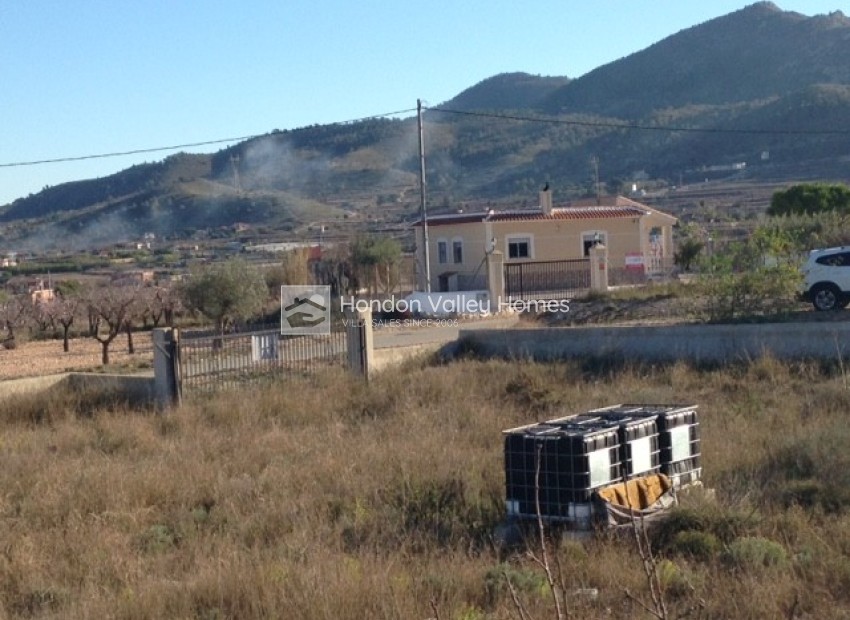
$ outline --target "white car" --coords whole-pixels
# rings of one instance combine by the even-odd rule
[[[811,302],[816,310],[827,311],[846,307],[850,301],[850,246],[844,246],[835,248],[812,250],[803,268],[804,283],[801,295],[803,300]]]

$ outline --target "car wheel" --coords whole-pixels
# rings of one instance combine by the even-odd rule
[[[841,307],[841,300],[842,298],[840,290],[834,284],[820,284],[812,287],[812,302],[815,309],[819,311],[829,311],[837,309]]]

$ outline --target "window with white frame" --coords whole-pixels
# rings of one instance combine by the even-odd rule
[[[438,264],[444,264],[448,263],[448,241],[445,239],[438,239],[437,244]]]
[[[512,235],[507,237],[506,236],[507,254],[508,259],[528,259],[533,258],[533,239],[531,235]]]
[[[589,252],[592,247],[598,243],[600,243],[607,246],[607,235],[605,231],[600,230],[584,231],[581,236],[582,242],[582,256],[589,256]]]
[[[452,241],[452,251],[453,263],[458,264],[463,263],[463,240],[460,238],[454,238]]]

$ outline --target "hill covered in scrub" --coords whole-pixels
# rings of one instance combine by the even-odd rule
[[[599,180],[615,193],[637,180],[661,187],[720,177],[753,181],[847,180],[850,157],[850,64],[850,20],[839,12],[811,17],[783,10],[770,2],[761,2],[674,34],[643,50],[575,78],[506,73],[490,77],[425,112],[426,177],[429,203],[434,210],[535,202],[538,188],[550,181],[560,201],[589,192],[598,164]],[[159,162],[135,166],[110,177],[63,184],[20,199],[0,209],[2,241],[43,245],[69,243],[69,234],[81,245],[151,233],[177,238],[208,234],[241,223],[269,233],[305,234],[313,223],[333,231],[364,230],[411,220],[417,212],[419,163],[417,118],[375,119],[270,132],[209,155],[178,154]]]

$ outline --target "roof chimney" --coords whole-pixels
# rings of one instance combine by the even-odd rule
[[[548,181],[539,194],[540,206],[543,214],[549,217],[552,213],[552,193]]]

